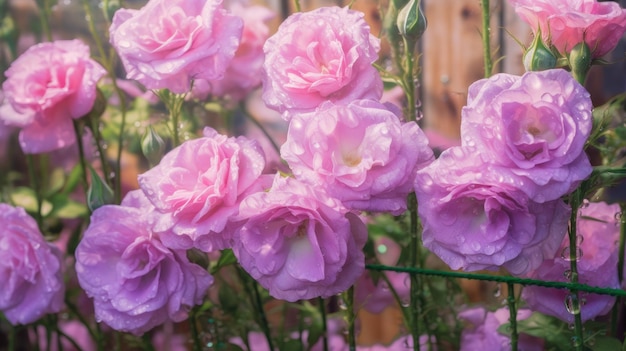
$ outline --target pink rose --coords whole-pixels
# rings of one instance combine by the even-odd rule
[[[235,235],[233,251],[244,269],[276,298],[291,301],[320,297],[328,297],[343,291],[350,287],[364,270],[364,256],[362,249],[367,238],[367,228],[358,216],[345,210],[338,201],[312,187],[291,178],[282,178],[277,174],[271,189],[267,192],[260,192],[250,195],[242,201],[239,217],[246,221]]]
[[[486,269],[495,270],[502,266],[514,275],[522,275],[538,267],[545,258],[553,257],[567,230],[570,208],[559,199],[542,203],[535,202],[519,189],[521,179],[506,168],[484,163],[480,155],[467,148],[453,147],[443,152],[439,158],[428,167],[418,172],[415,189],[419,205],[418,210],[423,226],[423,244],[452,268],[473,271]]]
[[[289,110],[312,111],[327,100],[342,104],[358,99],[381,99],[383,87],[382,81],[377,71],[372,65],[377,59],[380,46],[380,41],[370,33],[370,29],[364,19],[364,14],[347,8],[331,7],[324,7],[305,13],[295,13],[285,20],[274,35],[268,39],[264,46],[266,56],[263,80],[263,98],[267,105],[281,112]]]
[[[511,350],[511,341],[509,337],[498,332],[500,326],[509,322],[510,312],[507,307],[501,308],[493,312],[488,311],[481,307],[471,308],[459,313],[459,319],[466,321],[470,325],[462,331],[461,340],[460,351],[474,351],[478,350],[501,351],[506,351]],[[518,340],[518,349],[521,351],[543,351],[543,340],[520,332]],[[517,310],[517,321],[529,318],[531,314],[530,310],[523,309]]]
[[[499,74],[472,84],[469,89],[467,106],[463,108],[461,129],[462,145],[476,149],[486,161],[508,168],[518,177],[522,179],[521,189],[536,202],[555,200],[572,191],[586,178],[591,174],[592,168],[583,148],[592,129],[591,101],[588,93],[583,86],[577,83],[567,71],[560,69],[537,72],[527,72],[522,77],[505,74]]]
[[[137,80],[149,89],[159,89],[166,88],[175,93],[184,93],[190,90],[192,79],[220,80],[239,45],[242,28],[242,21],[221,8],[221,0],[151,0],[140,10],[120,9],[114,15],[110,29],[110,41],[119,55],[127,73],[127,78]]]
[[[566,54],[578,43],[586,42],[592,52],[594,58],[600,57],[614,49],[626,30],[626,10],[620,8],[619,4],[613,1],[599,2],[595,0],[509,0],[520,17],[530,25],[536,35],[540,29],[542,38],[545,43],[550,43],[558,49],[562,54]]]
[[[407,195],[412,192],[415,173],[433,160],[433,154],[428,145],[428,140],[415,122],[402,123],[397,116],[384,105],[372,100],[357,100],[345,105],[336,105],[330,102],[323,103],[319,109],[312,113],[294,114],[290,124],[287,139],[281,148],[281,154],[288,164],[297,178],[320,187],[326,188],[328,192],[341,201],[350,209],[369,211],[386,211],[397,215],[405,212]]]
[[[194,82],[192,92],[197,98],[204,100],[210,95],[229,98],[236,101],[243,100],[249,92],[261,85],[262,69],[264,59],[263,46],[269,35],[269,29],[266,23],[275,16],[274,12],[263,6],[245,6],[236,2],[228,7],[233,14],[242,18],[243,22],[243,30],[240,44],[222,79],[210,81],[202,80]]]
[[[34,219],[28,215],[23,208],[13,207],[6,204],[0,204],[0,235],[0,281],[2,285],[0,292],[0,310],[11,324],[28,324],[37,320],[46,314],[59,312],[63,306],[65,290],[62,268],[62,253],[53,245],[46,242]]]
[[[150,231],[150,223],[145,211],[139,208],[109,205],[97,209],[92,215],[90,224],[76,250],[76,270],[79,283],[88,295],[94,299],[96,319],[104,322],[116,330],[140,335],[169,320],[179,322],[186,319],[190,308],[201,303],[213,279],[204,268],[189,262],[184,250],[172,250],[164,246],[158,235]]]
[[[74,144],[76,139],[73,124],[73,120],[84,116],[91,111],[97,96],[96,83],[106,72],[100,65],[90,58],[89,47],[78,40],[69,40],[37,44],[29,49],[14,61],[5,73],[7,79],[2,85],[5,101],[0,108],[0,118],[5,124],[20,127],[19,141],[24,152],[30,154],[48,152]]]
[[[578,248],[580,249],[577,265],[579,282],[588,285],[616,289],[620,288],[617,269],[618,252],[616,243],[619,239],[619,227],[614,215],[621,212],[618,204],[609,205],[605,203],[589,203],[587,207],[581,208],[577,221],[577,231],[580,235]],[[533,286],[526,286],[521,294],[530,309],[554,316],[569,323],[574,323],[574,315],[566,310],[566,301],[570,292],[563,289],[556,289]],[[544,261],[541,266],[529,274],[530,278],[549,281],[569,281],[570,263],[569,238],[565,237],[556,255]],[[579,292],[579,302],[581,306],[581,317],[583,321],[589,320],[609,312],[615,302],[615,296],[592,294]]]
[[[214,130],[206,127],[202,138],[188,141],[166,154],[158,165],[138,177],[140,187],[159,213],[154,230],[160,233],[161,239],[166,246],[176,249],[188,249],[194,246],[206,252],[230,247],[232,228],[228,227],[239,210],[239,204],[243,197],[262,188],[259,178],[265,166],[265,160],[262,150],[256,142],[243,137],[232,138],[219,134]]]

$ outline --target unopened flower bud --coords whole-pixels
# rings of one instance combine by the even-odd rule
[[[427,21],[420,7],[420,0],[411,0],[399,11],[396,23],[400,34],[410,40],[417,41],[424,33],[427,27]]]
[[[141,144],[141,148],[142,152],[148,161],[151,167],[158,164],[164,153],[165,149],[165,145],[164,141],[161,137],[152,127],[153,126],[148,126],[145,134],[142,139]]]
[[[547,45],[542,40],[541,32],[539,31],[536,35],[531,45],[524,54],[523,59],[524,66],[527,71],[541,71],[557,67],[557,57]]]
[[[573,76],[580,84],[584,84],[585,79],[588,72],[591,66],[592,58],[591,51],[589,47],[585,42],[581,42],[573,47],[568,56],[571,70]]]
[[[91,166],[89,166],[91,175],[91,183],[87,193],[87,204],[89,208],[93,213],[96,209],[105,205],[114,203],[114,194],[112,190],[106,183]]]

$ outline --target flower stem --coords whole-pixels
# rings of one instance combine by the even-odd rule
[[[16,331],[16,327],[9,323],[8,344],[8,350],[11,351],[15,351],[16,349],[16,336],[17,332]]]
[[[507,283],[508,296],[507,297],[507,302],[510,314],[509,321],[510,321],[511,341],[511,351],[518,351],[518,342],[517,319],[517,311],[515,293],[515,287],[513,283]]]
[[[37,175],[37,168],[35,164],[36,156],[27,153],[26,157],[30,184],[33,188],[36,198],[37,205],[36,209],[35,218],[39,228],[43,233],[43,225],[42,208],[43,200],[41,192],[41,184]]]
[[[579,188],[570,198],[571,214],[568,234],[569,238],[569,255],[571,276],[569,280],[573,283],[578,283],[577,260],[578,262],[577,235],[577,216],[579,207],[581,202],[579,198],[580,192]],[[570,311],[574,316],[574,341],[573,345],[577,351],[583,351],[583,326],[580,311],[580,306],[579,291],[574,289],[570,289],[570,294],[571,298],[568,298],[567,303],[571,302]]]
[[[620,207],[621,215],[619,216],[620,224],[620,233],[618,253],[618,279],[621,285],[623,281],[624,269],[624,264],[626,244],[626,220],[622,219],[623,216],[626,210],[626,203],[620,203]],[[612,310],[611,325],[611,335],[617,338],[618,328],[618,323],[620,316],[620,312],[623,306],[621,305],[622,298],[618,297],[616,302]]]
[[[84,148],[83,146],[81,133],[79,123],[78,121],[74,120],[73,123],[79,155],[79,160],[81,168],[83,188],[84,190],[85,198],[87,198],[88,194],[89,185],[87,176],[88,172],[85,160]]]
[[[350,351],[356,351],[356,346],[355,323],[356,315],[354,309],[354,286],[351,286],[344,294],[344,299],[346,306],[347,319],[348,333],[348,343]]]
[[[327,325],[326,306],[323,298],[319,297],[318,300],[322,323],[322,333],[323,351],[329,351],[328,341],[327,330]]]
[[[421,300],[419,297],[421,293],[422,285],[421,286],[420,276],[413,274],[410,277],[411,286],[410,287],[410,295],[412,300],[408,308],[410,308],[411,333],[413,338],[413,349],[416,351],[420,351],[420,345],[419,341],[420,333],[419,317],[421,312]],[[409,231],[411,236],[410,245],[410,263],[412,267],[417,267],[420,262],[419,257],[419,239],[417,208],[417,200],[414,192],[408,196],[408,204],[410,215],[410,224]]]
[[[252,288],[254,294],[255,302],[256,307],[259,314],[259,317],[261,321],[261,327],[266,337],[270,351],[274,350],[271,334],[268,321],[265,314],[261,297],[258,288],[258,283],[254,280]]]
[[[488,78],[492,75],[493,65],[491,54],[490,22],[490,0],[481,0],[482,14],[482,36],[483,44],[484,66],[484,77]]]
[[[201,341],[200,341],[198,328],[197,324],[196,311],[197,310],[193,309],[190,314],[189,320],[190,330],[192,338],[193,344],[193,351],[201,351],[203,350]]]
[[[98,32],[95,26],[89,0],[82,0],[84,10],[90,32],[93,38],[99,53],[101,63],[110,76],[114,91],[118,95],[120,103],[120,110],[121,118],[118,137],[118,146],[116,158],[115,169],[116,174],[114,187],[115,201],[118,204],[121,200],[121,161],[123,146],[127,107],[126,97],[118,85],[112,58],[115,51],[111,49],[112,55],[107,55]],[[105,180],[109,183],[109,174],[105,173]],[[106,170],[105,166],[103,162],[103,170]]]

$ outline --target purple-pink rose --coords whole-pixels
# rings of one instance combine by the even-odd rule
[[[540,30],[542,38],[545,43],[551,43],[559,52],[566,54],[576,45],[584,41],[589,47],[594,58],[600,57],[614,49],[626,30],[626,10],[622,9],[618,3],[613,1],[599,2],[595,0],[509,0],[520,17],[530,25],[536,36]]]
[[[501,351],[506,351],[511,350],[511,342],[510,337],[499,333],[498,329],[500,326],[509,322],[510,312],[507,307],[502,308],[493,312],[485,310],[483,307],[476,307],[465,310],[459,313],[459,318],[469,323],[469,326],[462,331],[461,338],[460,351],[474,351],[478,350]],[[523,351],[543,351],[543,340],[520,332],[518,340],[518,350]],[[531,311],[524,309],[517,310],[517,320],[523,320],[530,317]]]
[[[205,269],[189,261],[184,250],[172,250],[164,246],[157,234],[151,232],[149,218],[141,208],[111,205],[107,205],[97,209],[92,215],[90,224],[76,250],[76,271],[80,285],[94,301],[96,319],[107,324],[116,330],[140,335],[169,320],[179,322],[187,318],[188,312],[193,306],[201,303],[213,279]]]
[[[219,134],[214,130],[208,127],[204,129],[203,137],[185,142],[165,155],[158,165],[138,177],[139,185],[159,213],[156,219],[154,230],[160,233],[161,239],[166,246],[177,249],[187,249],[195,247],[206,252],[227,248],[231,246],[232,218],[238,214],[240,201],[251,192],[261,190],[259,178],[265,166],[264,155],[258,143],[243,137],[234,138]]]
[[[313,111],[323,102],[329,100],[339,104],[344,104],[357,99],[381,99],[383,84],[378,72],[372,65],[377,59],[381,41],[372,35],[362,13],[345,8],[333,7],[323,7],[309,12],[293,14],[282,23],[276,33],[265,42],[264,49],[266,58],[264,66],[265,73],[263,77],[263,98],[267,105],[281,112],[290,111]]]
[[[585,88],[575,81],[567,71],[560,69],[537,72],[527,72],[522,77],[505,74],[498,74],[474,83],[469,88],[467,106],[463,108],[461,129],[462,145],[476,149],[486,161],[508,168],[521,180],[520,189],[536,202],[555,200],[572,191],[586,178],[591,174],[592,168],[583,148],[592,129],[591,100],[589,94]]]
[[[598,203],[590,203],[585,207],[581,208],[577,220],[578,244],[577,260],[578,279],[580,283],[599,287],[620,289],[617,267],[618,253],[619,227],[614,215],[621,212],[618,204],[609,205],[605,203]],[[569,323],[574,323],[574,315],[565,307],[576,299],[567,290],[547,288],[535,286],[526,286],[521,294],[530,309],[554,316]],[[544,261],[541,266],[529,274],[531,278],[548,281],[570,281],[570,253],[569,238],[565,237],[557,254],[553,257]],[[582,320],[586,321],[605,314],[609,312],[615,302],[615,297],[607,295],[591,294],[579,291],[578,298]]]
[[[343,291],[350,287],[364,270],[364,255],[362,250],[367,237],[367,228],[358,216],[344,209],[339,201],[330,197],[314,187],[303,183],[293,178],[283,178],[277,175],[270,190],[266,192],[258,192],[249,196],[241,202],[239,217],[246,221],[235,235],[233,243],[233,252],[244,269],[276,298],[291,301],[320,297],[328,297]]]
[[[31,47],[14,61],[5,73],[7,80],[3,83],[4,103],[0,108],[0,118],[5,124],[21,128],[19,139],[22,150],[29,154],[43,153],[62,148],[75,143],[76,138],[72,121],[84,116],[92,110],[97,94],[96,83],[106,72],[99,64],[90,58],[89,47],[78,40],[66,40],[38,44]]]
[[[341,201],[350,209],[368,211],[383,211],[399,214],[406,210],[406,197],[413,189],[413,184],[416,171],[428,165],[434,158],[426,137],[417,124],[413,122],[404,123],[384,105],[373,100],[357,100],[344,105],[340,105],[327,102],[314,112],[293,115],[290,124],[287,139],[281,148],[281,154],[288,164],[297,178],[320,187],[326,188],[328,192]]]
[[[242,18],[243,22],[243,30],[240,44],[222,79],[209,81],[205,80],[195,81],[192,92],[195,97],[203,100],[209,95],[229,98],[236,101],[243,100],[249,92],[261,85],[262,69],[264,59],[263,46],[270,33],[267,24],[276,14],[265,6],[244,6],[237,1],[228,7],[233,14]]]
[[[116,50],[126,70],[127,78],[137,80],[149,89],[168,89],[175,93],[184,93],[190,91],[192,79],[216,80],[222,78],[239,45],[242,29],[242,20],[223,9],[221,0],[151,0],[140,10],[120,9],[114,15],[110,29],[110,42]]]
[[[28,215],[23,208],[0,204],[0,258],[0,281],[2,285],[0,292],[0,310],[11,324],[29,324],[49,313],[58,313],[63,306],[65,288],[62,267],[62,253],[53,245],[46,242],[34,219]]]
[[[426,168],[418,172],[415,189],[418,201],[418,210],[423,226],[423,244],[452,268],[469,271],[484,270],[496,270],[504,266],[512,275],[522,275],[538,267],[545,258],[553,257],[567,230],[570,208],[559,199],[542,203],[535,202],[519,189],[521,179],[505,167],[499,167],[483,162],[480,155],[468,148],[454,147],[444,151],[438,159]]]

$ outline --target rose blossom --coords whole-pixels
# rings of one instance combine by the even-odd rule
[[[579,258],[577,262],[578,278],[579,282],[588,285],[609,288],[619,289],[617,266],[618,258],[618,252],[616,243],[619,239],[619,226],[616,222],[615,214],[621,212],[618,204],[609,205],[605,203],[589,203],[587,207],[581,208],[577,221]],[[569,293],[567,290],[529,286],[524,288],[522,295],[529,308],[558,318],[569,323],[574,323],[574,316],[566,308]],[[545,260],[539,268],[529,274],[531,278],[548,281],[569,281],[570,263],[569,239],[566,235],[559,250],[555,256]],[[583,321],[589,320],[609,312],[615,302],[615,297],[607,295],[591,294],[579,291],[579,300],[581,307],[581,317]]]
[[[201,100],[206,99],[209,94],[214,96],[227,97],[236,101],[243,100],[249,92],[261,85],[262,68],[264,60],[263,46],[269,35],[269,29],[266,23],[275,16],[274,12],[263,6],[245,6],[237,1],[228,7],[233,14],[242,18],[243,22],[243,30],[240,44],[222,79],[213,81],[201,80],[195,81],[192,91],[193,95]]]
[[[500,326],[509,322],[510,312],[508,308],[504,307],[493,312],[488,311],[481,307],[476,307],[465,310],[459,313],[459,318],[470,323],[469,328],[464,329],[461,335],[460,351],[473,351],[478,350],[501,351],[507,351],[511,349],[511,342],[510,337],[499,333],[498,329]],[[543,340],[520,332],[518,339],[518,349],[521,351],[539,351],[543,350]],[[531,311],[524,309],[517,310],[517,321],[528,319],[531,315]]]
[[[347,8],[331,7],[323,7],[309,12],[293,14],[282,23],[276,33],[265,42],[264,49],[266,57],[264,66],[265,72],[263,79],[263,98],[267,105],[282,112],[289,110],[312,111],[323,102],[328,100],[338,103],[345,103],[358,99],[380,99],[383,88],[382,81],[377,71],[372,65],[377,59],[380,43],[379,39],[370,34],[370,29],[364,19],[364,14]]]
[[[97,209],[92,215],[90,224],[76,249],[76,271],[80,285],[94,301],[96,320],[104,322],[116,330],[128,332],[139,335],[168,320],[179,322],[187,318],[188,310],[193,306],[201,303],[208,288],[214,280],[205,269],[188,261],[185,251],[169,249],[163,245],[158,236],[150,231],[150,221],[141,208],[110,205],[106,205]]]
[[[358,216],[344,209],[339,201],[312,187],[292,178],[281,178],[278,174],[269,192],[260,192],[250,195],[242,201],[239,215],[245,222],[234,238],[233,251],[244,269],[276,298],[290,301],[331,296],[347,289],[352,285],[364,270],[364,255],[362,250],[367,237],[367,228]]]
[[[45,241],[34,219],[28,215],[23,208],[0,204],[0,226],[4,229],[0,231],[0,280],[2,284],[0,291],[0,310],[11,324],[27,324],[35,321],[47,314],[59,312],[63,306],[65,289],[62,270],[62,254],[55,246]]]
[[[49,152],[76,143],[73,120],[84,116],[91,111],[97,96],[96,83],[106,72],[100,65],[90,58],[89,47],[77,39],[37,44],[30,48],[13,62],[4,75],[8,78],[2,85],[5,101],[0,108],[0,119],[8,125],[20,127],[19,141],[23,151],[29,154]]]
[[[205,79],[210,80],[221,79],[239,44],[242,28],[242,19],[230,14],[221,7],[221,0],[151,0],[140,10],[120,9],[114,15],[110,29],[110,42],[118,53],[127,73],[127,78],[137,80],[150,89],[159,89],[166,88],[175,93],[189,92],[192,79]]]
[[[475,147],[486,161],[508,168],[519,177],[524,179],[520,189],[537,202],[542,202],[557,199],[575,189],[581,181],[588,177],[592,170],[589,160],[584,151],[584,147],[592,127],[591,109],[592,105],[588,92],[564,70],[558,69],[538,72],[527,72],[522,77],[505,74],[499,74],[472,84],[469,89],[467,106],[462,109],[461,133],[463,146]]]
[[[613,50],[626,30],[626,10],[620,8],[619,4],[611,1],[601,2],[594,0],[509,0],[520,17],[530,25],[535,35],[540,31],[544,43],[551,43],[560,52],[564,54],[569,52],[574,46],[585,41],[589,47],[594,58],[600,57]]]
[[[289,127],[287,139],[281,148],[281,154],[288,164],[297,178],[327,189],[329,193],[343,202],[345,206],[351,209],[369,211],[387,211],[398,215],[406,210],[406,197],[412,190],[415,172],[430,163],[434,157],[432,151],[428,146],[428,140],[415,122],[402,123],[397,116],[384,105],[372,100],[356,100],[344,106],[326,102],[316,112],[301,114],[294,114]]]
[[[418,172],[415,189],[418,201],[418,210],[423,226],[423,244],[452,268],[473,271],[485,269],[494,270],[504,266],[512,275],[521,275],[538,267],[545,258],[553,257],[567,229],[570,210],[560,199],[538,204],[519,190],[520,179],[506,168],[484,163],[473,150],[461,147],[454,147],[443,152],[440,157],[428,167]]]
[[[161,238],[166,246],[177,249],[188,249],[194,246],[206,252],[230,247],[231,230],[227,227],[238,212],[239,202],[249,193],[260,189],[259,177],[264,169],[265,163],[263,152],[256,142],[242,137],[232,138],[219,134],[214,130],[206,127],[201,138],[188,141],[166,154],[158,165],[138,177],[140,187],[159,213],[154,229],[161,234]]]

